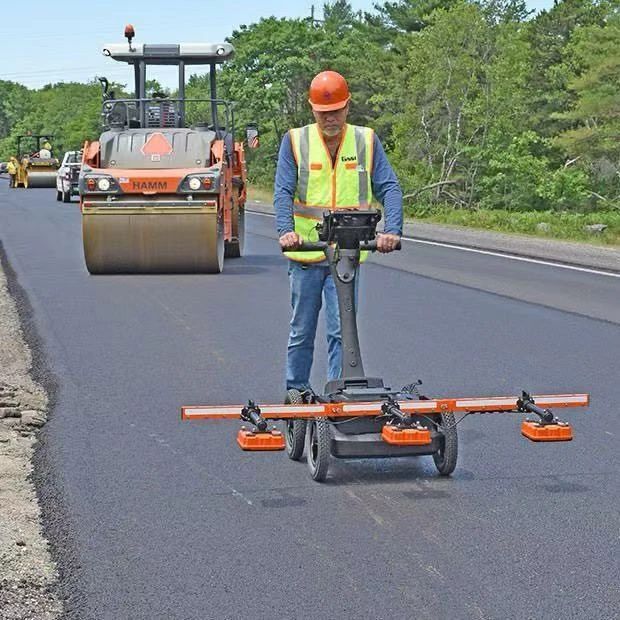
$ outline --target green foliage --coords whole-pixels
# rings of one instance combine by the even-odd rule
[[[513,139],[510,145],[491,154],[485,173],[480,182],[481,201],[480,206],[484,208],[497,208],[520,211],[535,210],[561,210],[568,209],[579,210],[586,207],[589,194],[587,176],[582,170],[575,168],[554,168],[551,162],[552,148],[550,141],[530,131]]]
[[[620,73],[620,15],[615,14],[602,26],[589,26],[578,28],[575,32],[570,45],[571,54],[579,71],[567,86],[574,99],[571,108],[555,116],[571,125],[557,136],[556,143],[576,162],[589,171],[591,177],[597,180],[597,194],[606,194],[617,201],[620,195],[620,88],[618,77]]]
[[[430,17],[434,11],[441,9],[449,9],[459,2],[457,0],[398,0],[394,1],[389,1],[377,6],[379,17],[385,28],[392,30],[403,31],[409,33],[422,31],[429,23]]]
[[[461,206],[469,206],[479,198],[478,180],[488,162],[489,150],[500,149],[523,124],[526,113],[526,105],[521,94],[529,49],[513,24],[494,26],[482,9],[476,5],[462,2],[449,11],[441,10],[431,14],[431,24],[416,36],[410,37],[407,53],[408,61],[401,80],[393,85],[394,101],[407,101],[396,118],[394,157],[407,189],[415,190],[421,200],[439,202],[447,200]]]
[[[0,140],[6,138],[17,121],[26,113],[29,108],[30,102],[30,93],[27,88],[19,84],[12,82],[0,80]]]
[[[35,91],[20,91],[21,100],[14,115],[10,133],[0,141],[0,159],[6,159],[16,153],[17,135],[34,134],[54,134],[52,147],[55,155],[60,156],[64,151],[80,149],[86,139],[95,139],[100,133],[101,90],[98,84],[93,82],[89,84],[65,83],[50,85]]]
[[[381,71],[377,66],[367,67],[359,59],[366,57],[380,58],[384,54],[379,45],[368,40],[362,17],[354,12],[348,3],[340,1],[326,7],[324,24],[319,27],[307,20],[266,18],[255,24],[239,27],[229,39],[236,49],[235,59],[224,66],[219,77],[220,92],[228,98],[236,102],[236,118],[238,125],[242,127],[249,122],[258,122],[261,132],[261,150],[248,155],[251,180],[263,183],[272,183],[278,148],[282,135],[290,128],[312,122],[312,116],[307,100],[309,83],[318,72],[329,69],[338,71],[348,76],[353,97],[350,120],[354,123],[365,124],[370,122],[375,114],[370,98],[374,91],[372,76]],[[189,84],[196,90],[207,92],[207,78],[194,78]]]
[[[562,130],[565,126],[554,114],[561,112],[571,105],[572,97],[567,87],[569,82],[575,75],[574,59],[570,46],[573,35],[578,28],[594,25],[604,26],[608,16],[613,13],[617,0],[557,0],[551,9],[542,12],[527,25],[527,37],[532,50],[529,74],[529,97],[532,107],[532,128],[543,135],[551,136]]]

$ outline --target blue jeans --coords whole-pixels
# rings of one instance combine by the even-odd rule
[[[336,288],[328,266],[307,264],[289,260],[289,267],[288,271],[291,295],[292,314],[288,344],[286,375],[286,388],[306,389],[310,387],[310,374],[313,361],[314,345],[319,315],[324,299],[328,350],[328,380],[338,379],[341,374],[342,349],[340,323]]]

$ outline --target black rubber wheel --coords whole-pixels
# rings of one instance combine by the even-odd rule
[[[441,431],[443,435],[439,451],[433,454],[433,459],[436,467],[440,475],[444,476],[448,476],[452,474],[456,467],[458,455],[458,441],[457,430],[453,413],[442,413],[440,416],[440,425],[446,429]]]
[[[56,199],[57,201],[61,201],[62,199],[62,192],[57,190],[56,195]]]
[[[71,202],[71,196],[70,192],[67,192],[63,190],[62,193],[62,202],[67,203]]]
[[[310,420],[307,425],[305,444],[307,463],[312,479],[318,482],[322,482],[326,479],[329,467],[330,453],[330,440],[331,436],[329,423],[324,419],[319,418],[315,420]]]
[[[305,420],[287,420],[285,423],[285,438],[287,455],[292,460],[299,461],[303,455],[305,442],[306,430],[307,425]],[[303,399],[300,391],[295,389],[291,389],[286,392],[285,404],[303,404]]]

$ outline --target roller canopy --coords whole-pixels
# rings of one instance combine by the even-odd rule
[[[169,44],[134,44],[130,49],[127,44],[108,44],[103,47],[103,54],[121,62],[133,63],[143,60],[146,64],[167,65],[176,65],[183,62],[187,65],[222,63],[232,58],[234,54],[234,47],[228,43],[191,43]]]

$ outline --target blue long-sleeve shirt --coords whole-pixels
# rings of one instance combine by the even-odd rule
[[[373,163],[371,174],[371,181],[372,191],[376,199],[384,206],[384,232],[398,235],[402,235],[403,217],[403,197],[401,188],[394,172],[388,160],[379,138],[374,134]],[[297,183],[297,165],[294,158],[289,132],[283,137],[280,147],[276,172],[274,192],[274,205],[276,213],[276,224],[279,236],[294,231],[293,202]]]

